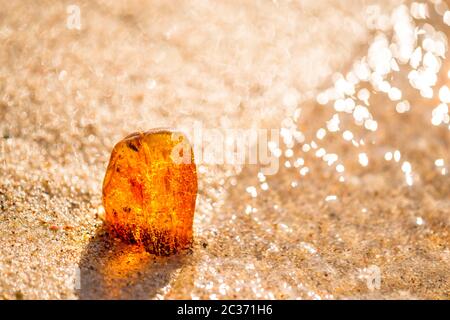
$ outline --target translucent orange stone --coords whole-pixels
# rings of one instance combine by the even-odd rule
[[[148,252],[158,255],[169,255],[189,246],[192,241],[192,231],[197,191],[197,175],[192,148],[185,136],[178,132],[166,129],[156,129],[143,133],[135,133],[128,136],[116,144],[113,149],[103,183],[103,203],[105,210],[107,224],[119,237],[128,242],[142,244]]]

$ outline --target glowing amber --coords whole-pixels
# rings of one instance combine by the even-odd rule
[[[192,230],[197,190],[197,176],[192,149],[186,137],[181,133],[165,129],[157,129],[142,133],[135,133],[128,136],[116,144],[113,150],[103,183],[103,203],[106,215],[106,223],[119,237],[128,242],[142,244],[147,251],[159,255],[169,255],[189,246],[192,241]]]

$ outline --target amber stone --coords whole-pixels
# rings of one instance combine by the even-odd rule
[[[148,252],[158,255],[168,255],[190,246],[193,232],[193,222],[197,192],[197,175],[192,148],[186,136],[176,131],[168,129],[156,129],[143,133],[134,133],[126,137],[114,146],[103,183],[103,203],[105,210],[106,225],[119,237],[126,241],[143,245]]]

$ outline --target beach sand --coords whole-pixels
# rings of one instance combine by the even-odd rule
[[[369,106],[379,126],[375,133],[356,126],[351,119],[341,118],[340,131],[319,141],[314,135],[334,114],[333,107],[318,105],[315,95],[332,85],[335,72],[347,73],[356,59],[365,55],[375,32],[367,27],[367,6],[377,2],[382,13],[389,15],[401,1],[192,1],[79,1],[81,30],[72,29],[67,23],[70,1],[1,1],[0,26],[0,298],[5,299],[437,299],[450,299],[450,182],[448,170],[450,161],[450,135],[448,127],[431,125],[432,110],[438,103],[437,98],[424,99],[409,87],[406,70],[396,85],[410,98],[411,112],[399,114],[386,95],[372,95]],[[192,249],[170,257],[155,257],[136,247],[112,238],[103,227],[101,197],[102,182],[113,145],[129,133],[158,127],[191,128],[197,120],[206,128],[279,128],[290,118],[301,108],[301,115],[296,123],[308,141],[315,140],[321,146],[307,153],[299,143],[292,148],[293,155],[281,154],[279,172],[267,177],[258,176],[261,166],[198,163],[199,189],[194,226],[195,239]],[[314,155],[321,147],[338,155],[346,170],[341,174]],[[339,136],[346,128],[366,143],[356,148]],[[438,85],[448,84],[448,53],[438,77]],[[288,161],[300,157],[310,172],[304,176]],[[401,151],[399,161],[383,159],[387,152]],[[405,160],[412,166],[409,184],[402,169]],[[358,153],[367,153],[369,163],[364,168],[358,161]],[[370,273],[379,272],[380,285],[373,287]],[[434,25],[448,36],[448,27],[437,21]],[[436,159],[442,159],[443,166],[435,166]]]

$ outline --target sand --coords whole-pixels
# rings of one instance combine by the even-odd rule
[[[370,108],[378,122],[377,132],[368,132],[347,119],[341,120],[341,132],[325,136],[319,146],[338,154],[346,169],[342,175],[299,145],[293,146],[293,156],[282,154],[278,173],[261,179],[259,165],[228,166],[199,163],[199,192],[194,226],[195,240],[192,249],[171,257],[156,257],[111,237],[102,226],[101,185],[113,144],[131,132],[159,127],[191,128],[196,120],[208,128],[279,128],[301,108],[301,115],[296,124],[308,141],[315,140],[316,131],[329,121],[334,109],[317,104],[315,96],[331,85],[335,72],[347,73],[355,60],[365,55],[375,32],[367,27],[367,6],[376,2],[382,13],[389,14],[401,1],[179,1],[168,4],[164,1],[79,1],[81,30],[67,27],[67,1],[1,1],[0,27],[0,297],[4,299],[396,299],[450,299],[450,195],[449,162],[450,136],[448,127],[431,125],[432,110],[438,103],[437,98],[424,99],[408,86],[406,70],[402,69],[397,85],[411,102],[411,112],[398,114],[392,101],[382,94],[371,96]],[[347,128],[366,143],[357,149],[339,136]],[[285,161],[302,157],[310,172],[304,176]],[[438,77],[438,85],[448,84],[448,53]],[[401,166],[406,160],[413,167],[409,185]],[[385,152],[401,151],[401,160],[385,161]],[[434,15],[431,23],[448,36],[448,28]],[[366,152],[369,164],[365,168],[357,162],[359,153]],[[372,271],[379,272],[380,284],[368,281]],[[435,166],[436,159],[442,159],[443,166]]]

